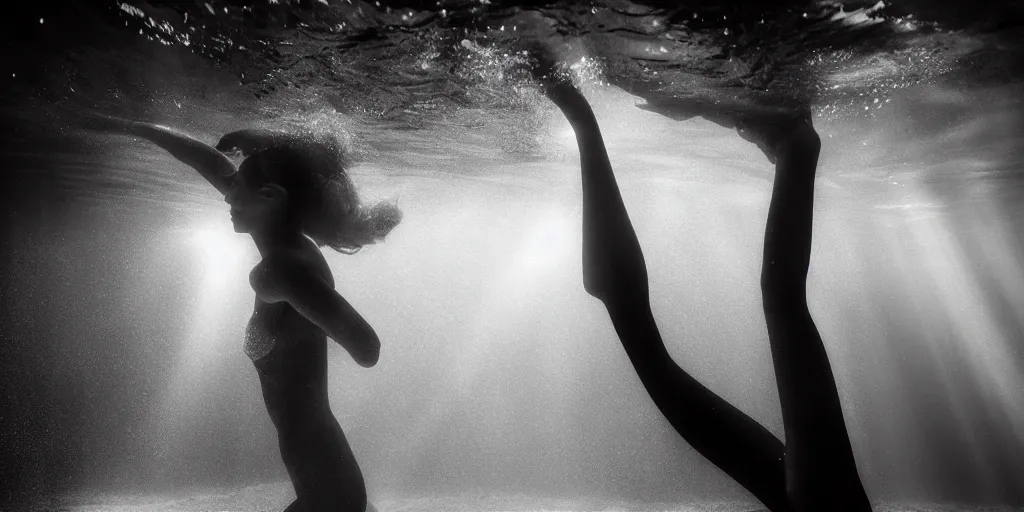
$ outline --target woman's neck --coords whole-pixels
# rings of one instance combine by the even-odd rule
[[[296,229],[287,229],[283,227],[280,227],[256,231],[250,233],[262,258],[266,258],[270,255],[282,249],[296,248],[300,246],[304,237],[300,231]]]

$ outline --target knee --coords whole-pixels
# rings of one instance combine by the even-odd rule
[[[583,286],[586,293],[595,298],[604,302],[609,295],[606,290],[604,284],[601,280],[590,274],[584,274]]]
[[[614,303],[620,304],[624,303],[633,304],[647,302],[649,295],[649,286],[645,267],[620,267],[613,270],[596,271],[592,268],[585,268],[583,279],[584,290],[590,295],[602,301],[607,305]]]
[[[622,296],[646,295],[648,288],[648,276],[645,262],[638,246],[629,248],[613,244],[628,244],[630,241],[606,241],[605,243],[592,247],[585,248],[582,259],[584,288],[587,293],[603,301]]]
[[[766,262],[762,267],[760,279],[760,285],[763,303],[766,307],[771,304],[778,303],[784,298],[785,292],[788,287],[788,279],[783,270],[776,264]]]
[[[806,294],[803,285],[794,285],[776,276],[762,276],[761,286],[762,292],[762,305],[764,312],[768,315],[783,315],[804,313],[807,309]]]
[[[760,278],[760,286],[762,294],[762,297],[765,301],[771,295],[772,295],[779,286],[780,282],[780,277],[769,267],[769,263],[766,262],[762,267]]]

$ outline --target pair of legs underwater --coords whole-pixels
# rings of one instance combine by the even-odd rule
[[[773,512],[812,512],[871,511],[871,507],[858,476],[832,371],[821,339],[808,310],[805,291],[811,244],[813,190],[820,142],[807,113],[771,123],[747,124],[739,131],[744,138],[756,142],[777,167],[765,235],[761,282],[765,315],[787,442],[783,443],[761,425],[698,382],[670,358],[651,313],[646,263],[618,188],[595,115],[585,97],[569,81],[553,79],[553,63],[543,62],[534,71],[545,83],[545,93],[567,117],[575,133],[580,152],[583,195],[583,278],[586,291],[604,303],[620,340],[640,380],[660,411],[690,445],[749,491]]]

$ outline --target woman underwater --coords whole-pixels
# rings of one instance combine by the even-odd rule
[[[248,276],[256,297],[254,310],[246,328],[244,350],[257,369],[267,410],[278,432],[281,455],[297,497],[285,512],[365,511],[368,507],[364,478],[344,434],[330,408],[327,391],[326,336],[338,342],[361,367],[373,367],[379,359],[380,342],[374,330],[334,288],[333,275],[318,247],[326,245],[347,254],[382,239],[401,221],[401,213],[393,204],[381,203],[371,207],[361,206],[336,139],[319,137],[264,130],[244,130],[226,134],[215,148],[163,126],[103,118],[100,127],[151,141],[196,170],[222,194],[229,205],[234,231],[251,235],[262,258]],[[223,152],[239,151],[246,157],[238,169]]]
[[[784,424],[785,444],[751,418],[708,389],[677,365],[666,350],[651,310],[645,260],[616,183],[596,117],[585,97],[558,69],[554,48],[529,40],[524,44],[538,61],[532,70],[545,92],[568,119],[576,135],[580,154],[583,191],[583,285],[587,292],[604,303],[621,342],[644,387],[665,417],[690,445],[753,494],[773,512],[870,512],[871,507],[859,478],[828,357],[806,303],[806,278],[810,255],[814,182],[820,141],[811,123],[809,110],[786,116],[725,115],[688,102],[652,104],[647,108],[681,120],[698,114],[718,123],[736,127],[742,137],[757,144],[777,169],[767,223],[761,279],[763,304]]]

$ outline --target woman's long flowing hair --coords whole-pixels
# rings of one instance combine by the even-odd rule
[[[363,204],[348,173],[349,160],[337,138],[329,135],[297,132],[253,131],[254,141],[249,141],[249,155],[243,163],[243,168],[252,168],[264,180],[280,184],[288,193],[288,212],[299,224],[302,231],[320,246],[327,246],[342,253],[353,254],[366,245],[381,241],[402,219],[402,211],[392,201],[382,201],[371,205]]]

